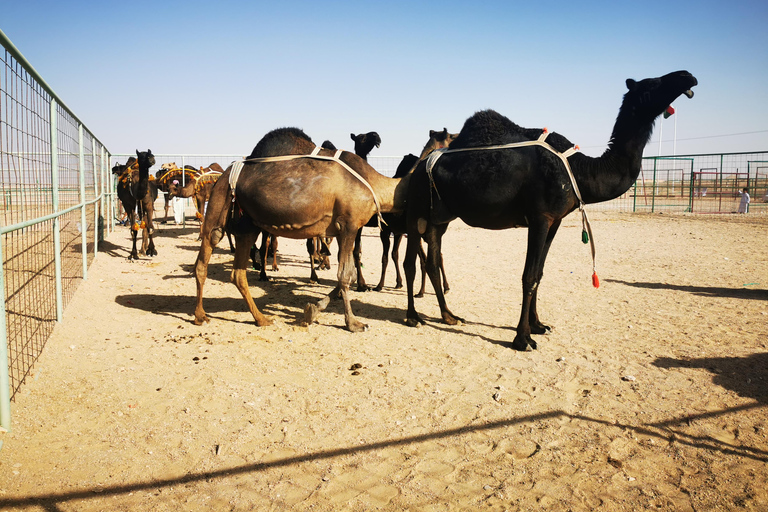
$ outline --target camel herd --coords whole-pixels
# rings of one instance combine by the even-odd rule
[[[521,313],[511,348],[522,350],[538,348],[531,335],[550,331],[537,314],[537,296],[547,254],[563,218],[576,209],[584,210],[585,205],[614,199],[630,189],[640,171],[643,149],[649,141],[656,118],[681,94],[691,98],[698,79],[683,70],[652,79],[626,81],[626,89],[606,152],[596,159],[582,154],[564,136],[541,129],[524,129],[493,110],[480,111],[468,118],[459,134],[433,130],[420,156],[406,155],[393,178],[385,177],[368,164],[367,155],[382,142],[376,131],[352,136],[354,152],[338,150],[328,140],[318,147],[298,128],[281,128],[267,133],[245,160],[233,162],[225,171],[217,163],[199,170],[167,164],[150,180],[149,169],[155,162],[151,151],[137,152],[137,157],[112,169],[118,176],[118,195],[129,217],[134,243],[129,259],[154,255],[152,205],[159,189],[169,197],[194,197],[200,221],[200,247],[195,266],[197,293],[194,321],[197,326],[209,321],[203,306],[203,291],[212,250],[225,235],[234,237],[234,266],[231,279],[243,297],[257,325],[266,326],[272,322],[256,307],[249,290],[246,274],[257,237],[262,236],[261,275],[264,279],[268,243],[276,244],[278,236],[307,240],[312,279],[316,280],[315,265],[328,259],[328,238],[337,238],[338,284],[323,300],[305,306],[304,323],[312,324],[335,296],[343,299],[346,328],[356,333],[368,327],[352,313],[349,286],[356,280],[358,290],[368,290],[361,272],[360,232],[364,226],[379,226],[383,249],[381,278],[374,290],[382,290],[387,266],[391,235],[395,236],[391,255],[397,274],[397,288],[403,287],[398,262],[398,247],[404,234],[408,241],[403,265],[407,287],[406,323],[412,327],[425,323],[415,309],[414,297],[423,295],[426,276],[431,280],[444,322],[454,325],[463,320],[448,309],[444,293],[449,290],[442,258],[442,237],[451,221],[460,217],[467,225],[488,229],[528,227],[528,245],[522,280],[523,294]],[[421,292],[414,294],[417,255],[422,257]],[[136,250],[137,231],[143,230],[142,250]]]

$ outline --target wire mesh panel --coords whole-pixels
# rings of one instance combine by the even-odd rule
[[[97,248],[102,192],[99,188],[107,171],[106,149],[63,104],[4,34],[0,31],[0,185],[2,197],[2,215],[0,227],[0,253],[2,257],[0,280],[5,295],[1,314],[3,343],[0,355],[0,424],[7,428],[9,411],[8,403],[20,388],[40,354],[56,322],[82,280]]]
[[[51,182],[50,96],[8,52],[4,50],[0,76],[0,181],[4,197],[3,226],[13,225],[50,214],[53,210]],[[6,233],[2,236],[3,269],[5,288],[7,342],[11,386],[14,394],[21,384],[39,355],[56,321],[54,266],[53,221],[43,223]]]

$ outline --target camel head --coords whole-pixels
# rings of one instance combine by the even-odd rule
[[[174,178],[171,183],[168,184],[168,189],[169,197],[173,197],[180,196],[182,189],[180,181],[178,179]]]
[[[149,149],[145,152],[141,152],[138,150],[136,150],[137,158],[140,166],[145,166],[147,169],[155,164],[155,157]]]
[[[441,131],[429,130],[429,139],[427,143],[424,147],[420,156],[420,158],[424,158],[435,149],[448,147],[453,140],[459,135],[457,134],[448,133],[447,128],[445,128]]]
[[[365,159],[374,147],[379,147],[381,143],[381,138],[377,132],[369,132],[363,134],[363,133],[356,135],[351,133],[351,138],[355,144],[355,153]]]
[[[129,157],[124,165],[119,164],[115,165],[112,169],[113,174],[120,175],[128,169],[135,165],[137,161],[135,157]]]
[[[171,170],[177,168],[177,166],[175,162],[170,162],[172,163],[165,163],[161,165],[161,170]]]
[[[692,87],[698,84],[697,79],[687,71],[678,71],[656,78],[650,78],[639,81],[627,78],[626,83],[628,90],[625,96],[620,110],[629,112],[639,122],[652,122],[668,108],[675,99],[684,94],[689,98],[693,97]]]

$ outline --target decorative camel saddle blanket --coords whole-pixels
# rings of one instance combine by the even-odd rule
[[[234,194],[235,188],[241,172],[246,163],[275,162],[304,158],[309,158],[319,160],[323,160],[336,162],[344,168],[364,185],[366,186],[371,193],[376,207],[379,224],[383,223],[386,224],[382,219],[379,199],[370,184],[358,173],[339,158],[343,150],[337,150],[333,156],[321,156],[317,153],[323,148],[316,146],[312,153],[303,155],[287,155],[246,159],[233,162],[229,177],[229,184]]]
[[[579,203],[579,209],[582,215],[582,224],[583,230],[582,239],[584,243],[590,243],[593,262],[593,285],[597,288],[599,284],[595,270],[595,262],[596,252],[590,224],[582,197],[567,158],[579,151],[579,147],[575,146],[563,152],[558,151],[545,141],[550,133],[545,127],[538,139],[501,145],[452,149],[442,148],[434,150],[426,158],[426,170],[430,183],[430,187],[435,190],[439,200],[440,196],[433,178],[432,171],[439,158],[444,154],[473,151],[496,150],[533,146],[541,146],[560,158],[563,163]]]

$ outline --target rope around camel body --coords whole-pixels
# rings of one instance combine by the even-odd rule
[[[235,188],[241,172],[245,163],[277,162],[305,158],[320,160],[331,161],[338,163],[363,184],[371,192],[376,207],[379,226],[381,230],[381,223],[386,224],[383,219],[381,213],[381,209],[379,200],[375,192],[367,180],[339,158],[343,150],[337,150],[335,154],[331,157],[327,156],[321,156],[317,153],[323,148],[316,146],[311,154],[299,155],[286,155],[270,157],[251,158],[233,162],[229,177],[229,184],[232,189],[234,194]]]
[[[549,134],[545,127],[538,139],[501,145],[452,149],[442,148],[431,151],[426,160],[426,171],[430,181],[430,185],[435,191],[440,200],[440,196],[433,178],[432,170],[437,161],[443,154],[487,150],[495,150],[533,146],[541,146],[560,158],[563,163],[579,203],[579,210],[582,215],[582,241],[590,244],[593,262],[593,272],[592,281],[595,288],[599,288],[599,281],[596,271],[596,252],[591,227],[582,197],[568,160],[570,156],[579,151],[579,147],[575,146],[563,152],[558,151],[545,141]]]

